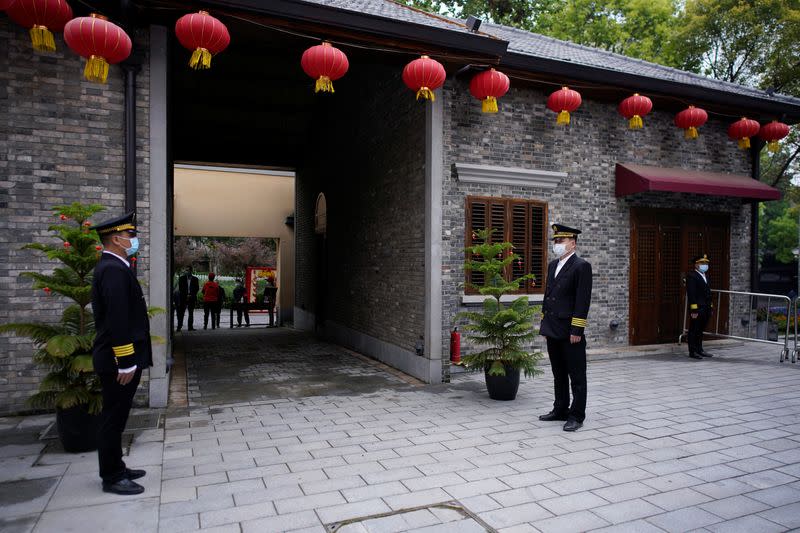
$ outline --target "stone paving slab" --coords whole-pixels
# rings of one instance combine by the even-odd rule
[[[376,386],[308,396],[270,398],[258,393],[252,399],[193,405],[169,412],[163,429],[143,431],[133,442],[128,464],[148,469],[145,494],[129,499],[100,492],[95,454],[30,454],[38,444],[24,441],[23,432],[46,424],[46,416],[22,424],[19,419],[0,419],[0,431],[18,432],[0,445],[0,530],[54,532],[85,525],[88,511],[115,522],[127,516],[138,531],[330,532],[329,526],[348,521],[337,531],[497,531],[501,532],[628,531],[788,531],[800,528],[800,365],[781,364],[760,345],[727,345],[715,348],[716,358],[696,361],[670,353],[590,361],[587,421],[577,433],[564,433],[558,423],[540,422],[537,417],[552,405],[552,379],[547,368],[543,377],[523,382],[515,402],[495,402],[487,398],[482,376],[459,375],[453,383],[420,387],[386,375]],[[329,345],[295,342],[294,357],[316,357],[332,350]],[[464,517],[417,508],[454,501],[473,514]],[[358,358],[344,375],[367,377],[382,371]],[[286,375],[303,368],[304,362],[275,370]],[[349,364],[344,351],[337,364]]]

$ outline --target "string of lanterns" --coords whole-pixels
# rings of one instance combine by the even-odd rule
[[[99,14],[74,18],[67,0],[0,0],[0,10],[5,11],[13,21],[28,28],[34,50],[53,53],[56,49],[53,32],[64,32],[64,39],[69,48],[87,60],[84,70],[84,79],[97,83],[106,83],[109,66],[128,59],[132,49],[131,39],[123,29]],[[197,70],[210,68],[212,58],[226,49],[230,43],[230,35],[226,25],[205,10],[179,17],[175,27],[175,34],[181,45],[192,52],[188,66]],[[315,92],[334,92],[333,83],[347,73],[349,66],[347,55],[327,41],[307,49],[302,55],[301,66],[304,72],[315,81]],[[407,64],[402,73],[403,82],[419,99],[435,101],[435,91],[444,84],[447,74],[442,64],[425,54]],[[776,120],[762,126],[757,121],[743,117],[728,127],[728,135],[743,149],[751,148],[750,139],[757,135],[767,143],[769,152],[779,151],[779,141],[789,134],[790,126]],[[498,113],[498,99],[509,91],[510,81],[507,75],[492,67],[473,76],[468,87],[472,96],[480,101],[482,113]],[[581,93],[563,86],[548,96],[547,108],[557,114],[557,125],[570,125],[570,113],[578,109],[582,102]],[[647,96],[636,93],[619,103],[618,112],[629,121],[629,129],[643,129],[643,117],[652,111],[653,103]],[[689,140],[698,138],[698,129],[708,121],[708,112],[698,107],[691,106],[675,115],[675,126],[685,130],[684,137]]]

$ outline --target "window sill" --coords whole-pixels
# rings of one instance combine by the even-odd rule
[[[528,296],[530,304],[540,304],[543,300],[543,294],[514,294],[510,295],[505,295],[501,296],[501,303],[508,303],[513,301],[520,296]],[[483,303],[483,301],[489,296],[477,295],[467,295],[465,294],[461,296],[461,301],[462,305],[478,305]]]

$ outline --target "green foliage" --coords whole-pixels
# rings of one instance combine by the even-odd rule
[[[33,361],[49,370],[39,386],[39,391],[27,401],[30,406],[38,409],[67,408],[79,405],[87,405],[90,412],[97,413],[103,407],[99,381],[93,371],[91,352],[95,334],[93,316],[86,308],[91,301],[91,274],[100,255],[97,233],[89,230],[89,218],[103,209],[100,205],[74,203],[53,208],[60,222],[49,227],[58,244],[31,243],[23,248],[43,252],[49,259],[62,263],[49,274],[42,272],[26,272],[20,275],[31,279],[33,288],[45,291],[49,296],[58,295],[74,303],[63,310],[61,320],[55,324],[31,323],[13,323],[0,325],[0,333],[8,332],[31,339],[37,347]]]
[[[798,248],[798,224],[797,209],[788,209],[780,217],[770,220],[768,224],[767,237],[767,247],[773,253],[778,261],[784,263],[791,263],[794,259],[793,249]]]
[[[542,358],[542,353],[526,351],[524,344],[536,336],[533,320],[538,308],[529,304],[527,296],[520,296],[508,305],[501,303],[501,296],[518,291],[522,282],[535,277],[531,274],[509,281],[505,280],[502,275],[518,257],[512,252],[513,246],[510,242],[491,243],[492,231],[480,230],[476,233],[476,244],[466,248],[470,258],[465,263],[466,271],[483,272],[483,286],[474,286],[482,295],[487,296],[480,311],[470,311],[459,313],[455,319],[466,319],[469,323],[462,328],[468,333],[467,337],[476,345],[485,349],[464,356],[462,360],[467,369],[473,371],[488,370],[490,375],[506,375],[506,366],[520,370],[529,377],[542,373],[535,365]]]

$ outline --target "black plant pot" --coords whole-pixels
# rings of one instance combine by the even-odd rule
[[[506,376],[495,376],[489,375],[489,368],[485,367],[485,379],[488,392],[491,399],[502,401],[514,400],[517,393],[520,381],[520,370],[506,365],[505,367]]]
[[[88,412],[88,406],[84,404],[66,409],[56,409],[56,422],[58,434],[65,452],[78,453],[90,451],[97,449],[98,415],[93,415]]]

